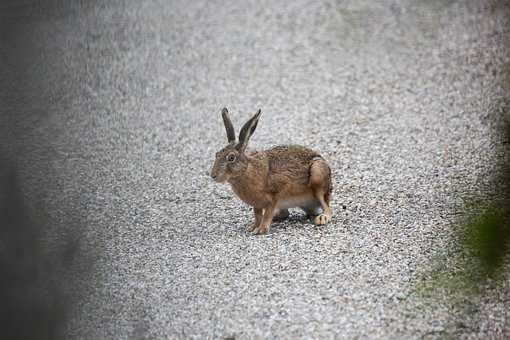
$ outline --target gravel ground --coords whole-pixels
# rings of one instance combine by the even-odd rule
[[[31,3],[7,10],[11,32],[2,36],[6,48],[2,62],[14,80],[10,85],[11,125],[8,133],[16,142],[8,154],[17,161],[24,196],[32,209],[44,209],[50,222],[44,230],[45,240],[56,249],[71,235],[81,240],[72,266],[61,274],[74,305],[66,327],[67,338],[105,339],[134,338],[363,338],[510,338],[509,289],[508,282],[487,298],[469,297],[470,307],[458,314],[444,295],[430,299],[420,294],[420,282],[435,272],[454,272],[456,214],[468,196],[488,194],[495,153],[492,119],[504,97],[501,68],[510,61],[510,52],[504,47],[505,8],[480,1],[267,1],[139,1],[131,0],[40,8]],[[228,106],[237,128],[259,107],[264,111],[250,146],[259,148],[288,143],[302,144],[321,151],[334,172],[333,221],[325,227],[315,227],[297,211],[292,212],[290,220],[273,224],[268,236],[253,236],[245,229],[252,218],[251,211],[226,187],[213,182],[207,175],[217,150],[227,141],[219,114],[221,107]]]

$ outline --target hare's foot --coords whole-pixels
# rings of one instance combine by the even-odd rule
[[[274,221],[282,221],[288,218],[290,214],[289,213],[288,209],[282,209],[277,212],[276,213],[273,218]]]
[[[269,230],[270,225],[272,221],[275,210],[275,206],[274,204],[264,209],[261,222],[259,226],[253,230],[253,234],[261,235],[262,234],[266,234]]]
[[[251,223],[248,227],[248,231],[252,232],[253,231],[257,228],[259,227],[259,223],[255,222]]]
[[[327,214],[323,213],[315,217],[314,221],[315,225],[324,225],[328,223],[331,219],[331,216]]]
[[[260,225],[252,231],[252,234],[255,235],[260,235],[267,234],[269,230],[269,228],[268,226]]]
[[[261,209],[255,208],[253,209],[254,213],[255,220],[253,223],[249,225],[248,229],[250,232],[255,230],[256,229],[260,226],[263,214],[263,210]]]

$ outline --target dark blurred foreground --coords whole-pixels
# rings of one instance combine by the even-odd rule
[[[0,300],[2,304],[0,311],[0,321],[1,337],[7,339],[57,339],[62,338],[63,327],[68,307],[66,297],[62,291],[62,283],[58,273],[72,258],[76,245],[69,243],[68,248],[59,253],[48,253],[39,237],[45,224],[31,214],[25,204],[15,170],[4,162],[0,186],[0,219],[1,223],[0,236]]]
[[[0,103],[0,302],[0,339],[58,339],[63,338],[73,299],[68,292],[71,284],[68,279],[79,245],[79,236],[70,234],[51,235],[51,231],[64,224],[79,226],[82,221],[66,219],[58,220],[47,215],[44,200],[45,185],[41,183],[42,193],[39,197],[27,194],[28,183],[24,178],[32,173],[36,174],[34,178],[52,178],[47,165],[52,161],[51,157],[40,155],[31,164],[36,167],[28,167],[20,159],[33,156],[24,152],[45,142],[38,140],[25,140],[23,136],[27,127],[19,123],[25,121],[40,122],[48,116],[50,98],[43,97],[44,90],[37,89],[45,72],[34,74],[30,71],[30,65],[36,65],[38,70],[45,70],[47,66],[33,50],[30,38],[32,24],[43,17],[50,20],[52,13],[65,14],[64,3],[55,1],[46,3],[31,1],[5,1],[0,3],[0,79],[1,88]]]

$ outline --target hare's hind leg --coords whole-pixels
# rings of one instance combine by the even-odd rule
[[[320,214],[315,217],[314,222],[317,225],[323,225],[328,223],[331,219],[332,215],[332,211],[330,207],[326,202],[325,200],[325,196],[326,194],[322,191],[317,191],[316,194],[317,198],[320,202],[322,207],[323,207],[323,213]]]
[[[310,185],[313,191],[314,195],[319,202],[322,208],[323,212],[315,217],[314,222],[317,225],[323,225],[327,223],[331,220],[332,214],[332,210],[329,204],[330,199],[331,183],[331,174],[330,169],[327,163],[323,159],[318,159],[313,162],[310,169]]]

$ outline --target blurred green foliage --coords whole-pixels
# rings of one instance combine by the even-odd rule
[[[481,203],[485,208],[469,217],[462,231],[461,245],[475,261],[475,268],[483,277],[502,278],[505,270],[505,260],[510,254],[510,64],[503,68],[504,76],[504,88],[508,94],[501,104],[502,109],[494,118],[494,123],[497,127],[498,135],[496,148],[500,158],[494,176],[496,191],[493,196]]]
[[[503,265],[505,256],[510,248],[510,232],[508,215],[507,211],[494,208],[490,208],[480,214],[472,218],[466,228],[466,232],[463,243],[471,255],[473,255],[478,261],[480,272],[491,277],[495,277]]]

